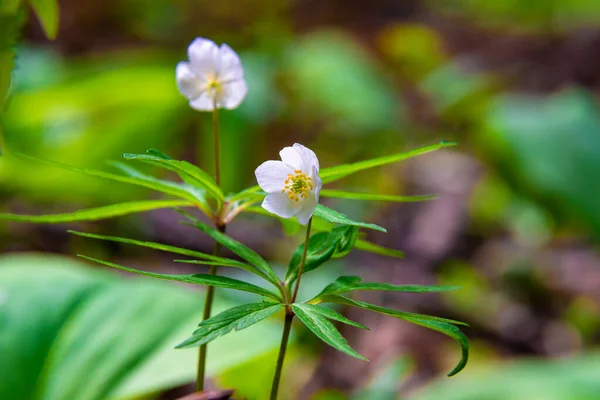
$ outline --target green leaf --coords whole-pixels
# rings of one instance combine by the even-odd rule
[[[224,199],[224,195],[221,189],[215,182],[211,176],[196,166],[185,161],[174,160],[160,152],[161,156],[156,156],[157,150],[148,151],[154,154],[136,154],[126,153],[122,156],[128,160],[136,160],[170,170],[177,173],[185,182],[195,184],[205,189],[213,195],[221,203]]]
[[[366,240],[358,238],[355,243],[355,248],[359,250],[366,251],[375,254],[392,257],[399,258],[404,258],[404,252],[401,251],[380,246]]]
[[[369,330],[369,328],[365,326],[351,320],[345,317],[341,314],[334,310],[330,308],[324,307],[319,305],[315,305],[306,303],[298,303],[298,306],[306,310],[309,310],[313,312],[321,315],[329,319],[344,323],[345,324],[363,329]]]
[[[360,171],[404,160],[434,151],[442,148],[457,145],[453,142],[443,141],[442,142],[410,151],[376,158],[359,162],[321,169],[319,174],[324,184],[335,181]]]
[[[320,204],[316,207],[314,215],[329,222],[340,224],[351,225],[371,229],[383,232],[387,232],[385,228],[379,226],[374,224],[359,222],[351,220],[347,216]]]
[[[414,313],[403,312],[358,301],[349,299],[339,295],[330,295],[322,297],[322,302],[329,302],[357,307],[391,316],[440,332],[449,336],[458,342],[461,347],[461,359],[457,365],[447,376],[453,376],[462,370],[467,363],[469,346],[467,337],[454,325],[468,325],[462,322],[454,320]]]
[[[385,283],[361,282],[362,278],[355,276],[341,276],[332,283],[326,286],[312,301],[318,301],[319,298],[323,296],[340,294],[352,291],[362,290],[375,291],[389,291],[411,293],[428,293],[449,291],[459,289],[455,286],[435,286],[413,285],[396,285]]]
[[[179,275],[155,273],[143,271],[96,259],[82,255],[77,256],[103,265],[137,274],[160,279],[203,285],[232,289],[258,294],[262,296],[268,297],[280,302],[282,300],[279,295],[258,286],[235,279],[222,276],[203,274],[183,274]]]
[[[140,201],[123,203],[95,208],[90,209],[78,210],[70,213],[43,215],[37,215],[0,214],[0,219],[16,221],[23,221],[37,223],[61,223],[81,221],[92,221],[109,218],[152,210],[166,208],[191,206],[195,205],[188,201],[180,200],[151,200],[147,201]]]
[[[52,40],[56,38],[58,32],[59,22],[59,12],[57,0],[29,0],[30,5],[36,14],[45,33],[47,38]]]
[[[350,192],[344,191],[323,189],[319,194],[323,197],[360,200],[382,201],[401,202],[417,202],[435,199],[435,195],[406,196],[404,196],[365,193],[355,192]]]
[[[340,351],[346,354],[365,361],[369,361],[359,354],[350,347],[346,340],[329,320],[321,314],[314,311],[308,307],[303,307],[306,305],[297,303],[292,305],[293,311],[300,321],[304,323],[313,333],[327,344]]]
[[[225,311],[200,323],[198,329],[186,340],[177,346],[177,348],[185,348],[196,347],[210,342],[233,331],[239,331],[255,324],[267,318],[280,310],[284,306],[281,304],[276,304],[265,302],[242,305]]]
[[[87,168],[81,168],[46,160],[40,159],[28,155],[18,154],[21,157],[33,161],[50,165],[70,171],[82,173],[91,176],[103,178],[118,182],[144,187],[185,199],[197,204],[199,200],[187,191],[183,189],[177,184],[165,181],[161,181],[154,178],[150,179],[143,177],[129,177],[106,172]]]
[[[275,215],[258,206],[252,206],[244,209],[244,211],[260,215],[276,218],[280,223],[284,231],[287,236],[292,236],[299,232],[302,226],[298,222],[295,218],[282,218]]]
[[[342,256],[348,253],[352,248],[356,238],[357,228],[353,226],[340,226],[328,232],[320,232],[313,235],[309,238],[308,248],[303,273],[306,273],[319,267],[331,258],[337,255]],[[302,259],[305,245],[303,242],[296,250],[292,256],[288,265],[285,281],[287,285],[291,284],[296,278]]]
[[[206,233],[217,242],[231,250],[234,253],[256,267],[264,273],[265,278],[278,287],[280,282],[275,272],[266,261],[260,255],[241,243],[212,227],[205,224],[197,220],[195,220],[189,224]]]

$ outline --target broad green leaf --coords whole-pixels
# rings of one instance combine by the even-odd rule
[[[263,272],[254,266],[231,259],[177,247],[153,242],[146,242],[130,239],[112,236],[92,234],[74,231],[70,230],[69,233],[88,238],[115,242],[134,245],[172,253],[179,254],[211,261],[216,265],[220,265],[240,268],[257,275],[268,280]],[[189,263],[199,263],[194,260],[190,260]],[[276,287],[281,288],[278,283]],[[178,260],[179,262],[183,262],[182,260]]]
[[[343,214],[319,204],[315,210],[314,215],[325,220],[329,222],[346,225],[351,225],[371,229],[383,232],[387,232],[385,228],[379,226],[374,224],[353,221]]]
[[[370,242],[363,239],[358,238],[355,243],[355,248],[359,250],[366,251],[375,254],[392,257],[399,258],[404,258],[404,252],[401,251],[380,246]]]
[[[267,318],[280,310],[284,306],[281,304],[276,304],[265,302],[259,303],[247,304],[230,309],[223,312],[200,323],[198,329],[186,340],[177,346],[177,348],[185,348],[196,347],[210,342],[233,331],[239,331],[255,324]]]
[[[358,301],[349,299],[339,295],[329,295],[322,298],[323,302],[329,302],[348,305],[392,316],[442,333],[448,335],[459,343],[461,347],[461,359],[457,365],[447,376],[452,376],[461,371],[467,363],[469,346],[467,337],[454,325],[468,325],[459,321],[426,315],[413,313],[403,312]]]
[[[365,309],[387,315],[402,319],[409,318],[416,318],[425,320],[429,320],[453,324],[468,326],[468,324],[460,321],[439,317],[432,316],[421,314],[400,311],[352,299],[339,295],[327,295],[321,297],[321,302],[326,303],[334,303],[347,305]]]
[[[55,39],[58,33],[59,21],[59,12],[57,0],[29,0],[30,5],[36,14],[45,33],[48,39]]]
[[[324,184],[335,181],[360,171],[404,160],[434,151],[442,148],[457,145],[453,142],[443,141],[442,142],[410,151],[376,158],[359,162],[321,169],[319,174]]]
[[[400,196],[396,195],[374,194],[369,193],[351,192],[344,191],[323,189],[320,193],[321,196],[325,197],[346,199],[363,200],[380,201],[403,202],[417,202],[435,199],[435,195]]]
[[[352,249],[356,235],[357,228],[352,226],[340,226],[328,232],[320,232],[315,234],[310,237],[308,247],[303,273],[311,271],[319,267],[338,253],[342,256],[346,254]],[[291,284],[297,277],[298,272],[304,251],[305,244],[303,242],[296,250],[291,258],[287,268],[285,281],[287,285]]]
[[[151,189],[185,199],[197,204],[199,200],[188,192],[181,188],[175,183],[167,184],[162,181],[151,179],[153,180],[137,177],[129,177],[106,172],[87,168],[81,168],[46,160],[40,159],[27,155],[19,154],[20,157],[33,161],[50,165],[70,171],[82,173],[91,176],[99,177],[118,182],[131,184]]]
[[[310,304],[306,303],[298,303],[297,306],[302,308],[305,310],[309,310],[313,312],[321,315],[329,319],[344,323],[345,324],[363,329],[369,330],[369,328],[365,326],[351,320],[345,317],[341,314],[334,310],[323,306]]]
[[[413,285],[396,285],[385,283],[362,282],[362,278],[355,276],[341,276],[332,283],[326,286],[312,301],[318,301],[319,298],[323,296],[340,294],[352,291],[366,290],[369,291],[390,291],[410,293],[428,293],[449,291],[459,289],[455,286],[435,286]]]
[[[103,265],[137,274],[160,279],[169,280],[194,284],[204,285],[231,289],[248,292],[271,298],[277,301],[283,301],[279,295],[258,286],[235,279],[222,276],[203,274],[183,274],[179,275],[155,273],[143,271],[96,259],[82,255],[77,256]]]
[[[38,215],[0,214],[0,219],[16,221],[21,221],[37,223],[61,223],[81,221],[92,221],[109,218],[152,210],[165,208],[195,206],[191,202],[183,200],[149,200],[145,201],[129,202],[89,209],[79,210],[69,213],[60,214]]]
[[[319,313],[315,312],[302,304],[292,304],[292,310],[301,322],[317,336],[327,344],[340,351],[346,354],[365,361],[369,361],[351,348],[346,340],[330,321],[325,317]]]
[[[189,224],[206,233],[217,242],[231,250],[234,253],[259,269],[265,274],[265,278],[275,285],[278,286],[280,282],[275,272],[263,258],[257,253],[246,246],[214,228],[195,220]]]
[[[123,157],[128,160],[136,160],[167,169],[177,173],[183,180],[189,183],[194,183],[212,193],[216,199],[222,202],[224,199],[224,195],[222,191],[211,176],[196,166],[185,161],[174,160],[161,153],[162,156],[153,155],[158,151],[153,150],[153,154],[135,154],[127,153],[123,154]]]

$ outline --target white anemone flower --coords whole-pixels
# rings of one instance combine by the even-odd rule
[[[262,190],[268,193],[262,204],[264,209],[283,218],[290,218],[295,216],[302,225],[306,225],[312,216],[318,203],[322,182],[318,174],[319,170],[319,162],[314,152],[301,144],[296,143],[291,147],[286,147],[279,152],[282,161],[266,161],[257,168],[255,172],[258,183]]]
[[[176,79],[179,90],[189,101],[191,107],[200,111],[213,111],[214,107],[218,108],[233,109],[239,106],[247,94],[247,87],[244,78],[244,73],[240,58],[237,53],[226,44],[222,44],[219,48],[213,41],[203,38],[196,38],[188,48],[188,54],[189,62],[180,62],[176,68]]]

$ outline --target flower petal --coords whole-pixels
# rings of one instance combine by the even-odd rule
[[[224,84],[221,92],[218,98],[218,106],[228,109],[233,109],[239,106],[244,99],[246,95],[248,90],[245,81],[242,79],[239,80],[231,81]]]
[[[313,166],[312,171],[311,177],[313,182],[313,187],[314,185],[313,191],[315,198],[315,199],[318,204],[320,193],[320,191],[322,187],[322,181],[318,174],[318,170],[316,166]]]
[[[220,79],[225,82],[230,81],[239,80],[243,78],[244,74],[242,65],[241,60],[237,53],[226,44],[224,43],[220,45],[219,52],[220,62],[219,75]]]
[[[291,147],[285,147],[279,153],[281,158],[284,163],[288,165],[294,170],[304,170],[304,162],[300,154],[296,150]]]
[[[287,165],[280,161],[274,161],[270,160],[263,163],[255,170],[255,175],[261,189],[269,193],[280,193],[283,187],[288,174],[293,172]]]
[[[298,222],[303,225],[306,225],[312,216],[317,205],[318,201],[313,192],[302,202],[302,206],[300,210],[296,215]]]
[[[194,99],[189,102],[189,106],[199,111],[213,111],[214,108],[212,95],[208,91],[204,91],[198,98]]]
[[[190,45],[188,48],[188,55],[191,66],[191,70],[203,81],[207,80],[206,74],[211,74],[216,75],[219,67],[219,48],[213,41],[202,38],[196,38]]]
[[[176,68],[176,80],[179,91],[187,98],[191,100],[200,97],[203,91],[203,84],[191,70],[190,68],[190,64],[186,62],[179,62]]]
[[[301,206],[300,204],[291,200],[284,194],[278,192],[276,193],[272,193],[267,196],[262,203],[262,207],[266,210],[280,217],[285,218],[289,218],[297,213]]]
[[[293,144],[293,149],[299,154],[303,161],[305,167],[305,171],[312,171],[313,167],[314,165],[318,172],[319,168],[319,163],[318,159],[316,155],[313,151],[306,147],[298,143]]]

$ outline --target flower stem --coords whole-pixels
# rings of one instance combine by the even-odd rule
[[[270,400],[276,400],[278,393],[283,367],[286,352],[294,314],[291,308],[291,304],[295,302],[297,295],[302,274],[306,260],[312,222],[312,217],[308,223],[306,231],[305,244],[297,279],[296,284],[291,301],[291,303],[289,303],[286,295],[286,310],[283,333],[278,357],[270,395]]]
[[[292,300],[292,305],[296,300],[296,299],[304,267],[306,259],[308,248],[311,229],[312,221],[312,216],[308,222],[306,232],[304,248],[302,256],[301,263],[299,269],[295,288],[293,293]]]
[[[292,321],[294,315],[290,312],[286,312],[284,326],[281,343],[274,376],[271,389],[270,400],[276,400],[277,398],[282,371],[288,342],[291,329]]]
[[[216,94],[213,97],[213,138],[214,144],[215,180],[216,184],[220,187],[220,168],[219,145],[218,112]],[[206,371],[207,344],[200,345],[198,357],[196,385],[195,384],[196,391],[203,391]],[[215,290],[213,286],[208,286],[206,293],[202,321],[210,319]],[[215,224],[217,229],[224,234],[226,229],[226,225],[222,223],[220,216],[217,216]],[[219,256],[222,245],[216,241],[212,255]],[[215,265],[211,265],[209,272],[210,275],[216,275],[218,267]],[[221,214],[221,209],[219,209],[218,214]]]

